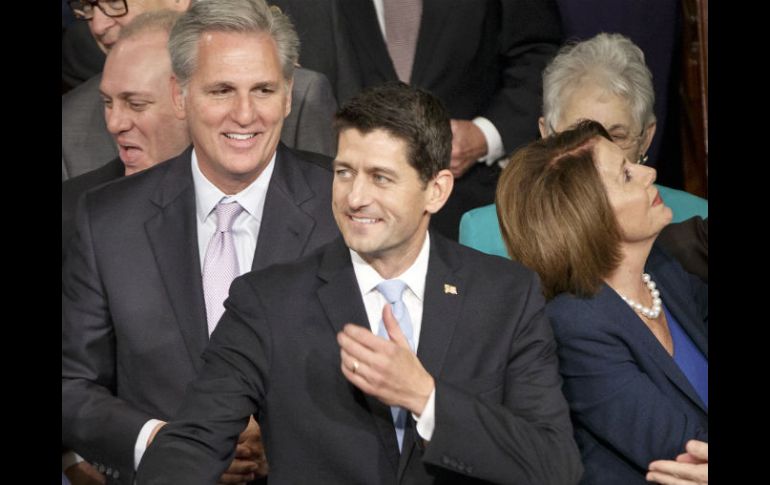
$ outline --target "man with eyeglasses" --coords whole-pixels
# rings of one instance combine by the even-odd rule
[[[62,96],[62,181],[101,167],[118,155],[118,151],[103,121],[101,100],[98,93],[101,73],[86,81]],[[336,152],[336,139],[331,126],[331,118],[338,106],[330,84],[323,74],[305,69],[296,69],[294,80],[291,112],[284,122],[280,139],[290,147],[331,156]],[[108,53],[116,41],[122,28],[143,12],[166,9],[184,12],[189,8],[191,0],[70,0],[69,4],[77,20],[87,22],[90,31],[101,51]]]
[[[159,0],[154,1],[132,0],[131,16],[129,13],[127,0],[69,0],[69,4],[76,18],[82,20],[89,20],[88,25],[98,45],[103,52],[107,53],[116,41],[121,27],[128,24],[137,14],[142,12],[147,4],[155,3],[160,8],[172,8],[173,3],[180,4],[179,0],[175,2]]]

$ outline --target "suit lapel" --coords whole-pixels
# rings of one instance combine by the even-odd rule
[[[672,272],[671,268],[667,266],[663,266],[648,270],[652,277],[653,281],[658,282],[659,289],[664,304],[677,320],[699,350],[708,358],[708,348],[707,337],[703,325],[698,323],[698,317],[692,303],[687,301],[690,295],[681,288],[681,284]]]
[[[205,308],[201,278],[200,260],[197,241],[197,225],[195,219],[195,204],[190,161],[191,148],[180,156],[167,162],[168,170],[151,200],[159,210],[145,222],[145,228],[171,305],[194,367],[197,373],[201,364],[200,357],[208,341]]]
[[[317,293],[322,306],[331,325],[335,335],[342,330],[344,325],[348,323],[354,323],[369,328],[366,312],[352,265],[348,249],[341,238],[330,245],[324,255],[319,270],[319,277],[327,283],[320,287]],[[369,408],[374,425],[394,471],[397,470],[399,457],[397,441],[390,408],[375,398],[365,394],[350,383],[349,388],[355,395],[362,396]]]
[[[691,311],[693,305],[687,305],[684,300],[686,296],[672,278],[671,272],[668,266],[649,270],[653,281],[658,282],[659,290],[665,306],[676,319],[694,343],[708,360],[707,345],[707,339],[701,327],[697,325],[695,312]],[[670,371],[666,374],[672,382],[676,385],[705,412],[708,412],[706,407],[690,382],[671,356],[666,362],[669,366],[665,366],[664,371],[670,366]]]
[[[450,245],[443,237],[431,231],[431,244],[424,298],[422,322],[417,357],[428,373],[437,378],[441,375],[441,369],[460,317],[460,311],[466,292],[465,279],[460,276],[461,259],[457,258]],[[404,447],[400,456],[397,481],[400,481],[414,450],[415,440],[420,439],[409,416],[410,424],[407,428],[404,440]]]
[[[253,263],[252,270],[257,270],[278,262],[293,260],[302,255],[315,225],[315,220],[301,209],[301,205],[315,195],[305,180],[304,175],[297,166],[293,155],[281,144],[278,148],[274,171],[268,186]]]
[[[373,4],[372,0],[344,0],[337,3],[348,28],[355,51],[359,53],[361,64],[373,65],[384,79],[389,80],[398,79],[397,75],[386,46]]]
[[[669,354],[643,322],[636,314],[620,297],[615,291],[605,285],[601,295],[607,301],[603,304],[608,310],[609,316],[617,321],[621,321],[631,334],[631,340],[639,343],[653,361],[673,384],[695,404],[705,412],[706,409],[689,381]]]
[[[417,43],[410,80],[410,84],[422,86],[430,85],[429,80],[424,77],[433,72],[442,72],[429,69],[439,52],[444,52],[440,49],[442,32],[445,24],[444,20],[451,8],[445,4],[445,0],[423,0],[423,9],[420,24]],[[442,57],[441,62],[447,60]]]

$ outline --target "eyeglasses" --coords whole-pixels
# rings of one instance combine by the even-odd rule
[[[644,129],[642,129],[638,136],[629,135],[623,132],[609,133],[612,142],[617,146],[623,150],[629,150],[644,137]],[[557,133],[552,124],[548,123],[552,134]],[[641,155],[640,158],[637,162],[643,164],[646,160],[645,156],[643,162]]]
[[[126,15],[128,11],[126,0],[69,0],[68,3],[76,18],[80,20],[89,20],[93,18],[94,14],[94,6],[97,6],[107,17],[120,17]]]
[[[639,135],[629,135],[625,133],[610,133],[610,136],[614,144],[623,150],[628,150],[632,148],[635,144],[641,140],[644,134],[644,130],[643,128]]]

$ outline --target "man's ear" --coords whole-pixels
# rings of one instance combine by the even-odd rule
[[[181,120],[186,120],[185,103],[185,89],[181,86],[176,77],[172,75],[170,79],[171,87],[171,93],[175,116]]]
[[[547,134],[544,116],[540,116],[538,120],[538,125],[539,131],[541,138],[546,138]]]
[[[293,76],[286,84],[285,88],[287,91],[284,119],[289,115],[291,111],[291,107],[293,87]]]
[[[454,177],[449,169],[443,169],[437,173],[435,177],[429,181],[426,189],[427,193],[427,200],[426,209],[429,213],[434,214],[442,208],[451,194],[453,187]]]

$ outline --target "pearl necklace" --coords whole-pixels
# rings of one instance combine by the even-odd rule
[[[649,308],[625,296],[618,292],[621,297],[631,308],[645,316],[652,319],[656,319],[660,314],[662,307],[662,302],[659,291],[656,288],[656,284],[647,273],[643,273],[642,278],[650,292],[653,302],[652,307]]]

